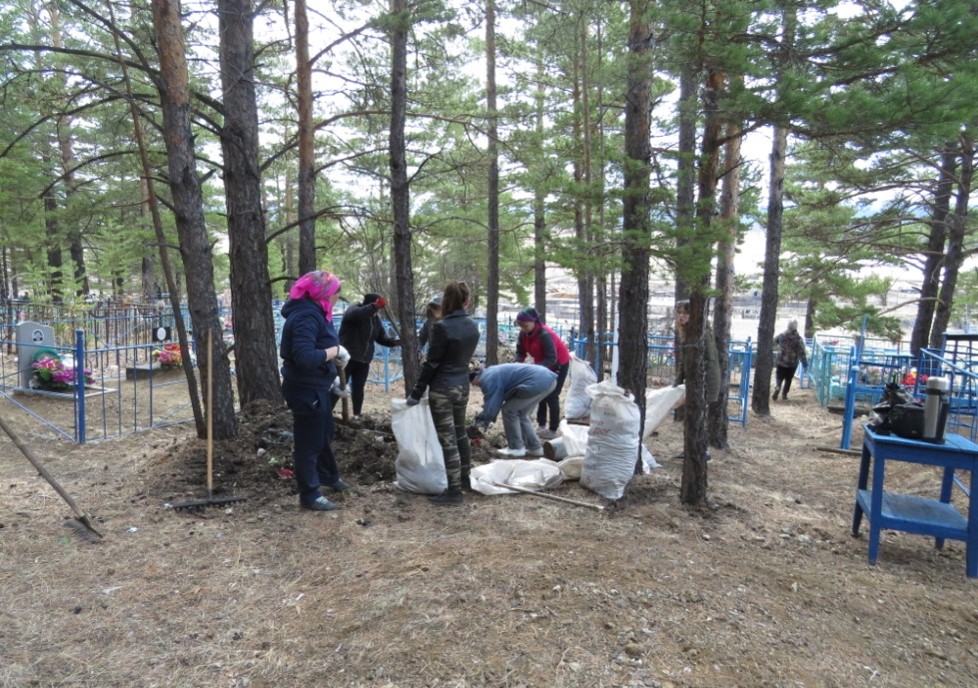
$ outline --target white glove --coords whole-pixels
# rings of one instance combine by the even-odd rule
[[[339,398],[349,398],[351,395],[351,390],[347,387],[341,384],[338,378],[335,378],[331,389],[331,393],[335,396]]]
[[[338,369],[344,369],[349,361],[351,357],[348,351],[344,346],[340,345],[338,348],[338,353],[334,361]]]

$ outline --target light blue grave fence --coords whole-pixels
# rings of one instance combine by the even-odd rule
[[[750,338],[744,341],[731,341],[728,350],[728,400],[727,415],[728,421],[738,423],[745,427],[747,422],[754,351]],[[672,335],[653,334],[648,336],[648,362],[647,375],[651,379],[670,384],[676,377],[675,341]],[[604,362],[608,355],[606,350],[619,346],[612,333],[603,333],[596,336],[595,359],[595,370],[604,370]],[[572,339],[571,344],[574,351],[580,358],[584,358],[589,341],[587,337]]]

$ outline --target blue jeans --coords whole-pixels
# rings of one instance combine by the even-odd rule
[[[541,445],[528,414],[529,410],[533,409],[556,388],[556,380],[545,389],[530,396],[514,396],[502,403],[501,412],[503,420],[504,432],[509,449],[525,449],[536,451],[541,449]]]

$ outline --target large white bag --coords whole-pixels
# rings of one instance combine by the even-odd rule
[[[437,438],[437,433],[430,412],[427,397],[415,406],[408,406],[405,399],[392,399],[392,428],[398,447],[398,454],[395,461],[395,486],[408,492],[433,495],[443,493],[448,488],[443,452]]]
[[[592,400],[587,446],[581,477],[581,484],[607,499],[616,500],[621,498],[628,483],[634,474],[639,454],[639,444],[640,412],[630,393],[614,384],[610,379],[586,388]]]
[[[565,404],[565,417],[571,419],[586,418],[590,412],[591,398],[587,392],[587,387],[596,382],[597,377],[589,362],[580,358],[572,351],[569,372],[570,383]]]
[[[668,386],[656,389],[646,389],[646,415],[642,438],[646,440],[663,421],[677,404],[685,398],[685,384],[675,386]]]

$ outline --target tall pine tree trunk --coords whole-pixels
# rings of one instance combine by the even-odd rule
[[[219,0],[220,55],[224,110],[224,125],[220,134],[225,163],[223,168],[228,220],[231,295],[235,334],[234,348],[239,396],[242,406],[260,399],[277,402],[282,399],[279,379],[274,320],[271,308],[271,290],[259,163],[258,120],[253,51],[253,11],[249,0]]]
[[[953,214],[949,217],[948,234],[948,243],[941,286],[930,339],[930,347],[939,348],[944,344],[943,339],[948,327],[958,275],[964,260],[964,253],[968,215],[969,201],[972,189],[975,149],[969,133],[961,135],[961,163],[957,181],[958,187]]]
[[[920,349],[927,347],[936,308],[936,300],[940,289],[941,271],[947,239],[951,200],[954,189],[954,180],[957,164],[957,152],[949,146],[942,152],[940,169],[934,196],[934,207],[929,223],[929,232],[916,318],[911,334],[911,353],[915,356],[919,355]]]
[[[405,0],[391,0],[391,96],[391,114],[389,138],[391,197],[394,225],[394,271],[398,301],[399,316],[402,323],[414,323],[414,298],[411,253],[410,203],[406,161],[405,136],[407,97],[407,39],[412,20]],[[407,336],[402,339],[402,357],[404,372],[405,394],[412,389],[420,373],[418,344],[416,336]]]
[[[180,4],[175,0],[152,0],[153,25],[157,36],[160,59],[160,97],[163,116],[162,131],[167,154],[167,169],[174,213],[187,279],[188,306],[198,352],[198,364],[202,379],[206,379],[212,365],[214,399],[208,413],[212,414],[214,439],[227,439],[235,436],[237,430],[229,362],[223,354],[223,345],[213,275],[213,251],[206,232],[201,185],[196,171],[191,116],[189,77],[186,59],[186,49],[180,18]],[[212,356],[206,344],[209,332],[214,337],[216,356]],[[197,426],[198,437],[206,437],[206,427]]]
[[[648,3],[644,0],[630,0],[627,81],[625,103],[625,163],[624,167],[622,272],[620,302],[623,315],[619,332],[620,349],[618,384],[632,394],[640,409],[639,452],[636,458],[636,473],[641,471],[641,438],[645,417],[645,397],[648,356],[647,336],[648,330],[649,269],[651,232],[650,221],[650,200],[651,156],[650,123],[652,76],[651,30]]]
[[[496,73],[495,6],[494,0],[486,0],[486,44],[485,48],[487,69],[486,78],[486,86],[488,138],[487,221],[488,262],[487,269],[488,280],[487,291],[486,339],[486,363],[491,365],[498,362],[499,259],[500,241],[499,212],[499,174],[498,127]]]

